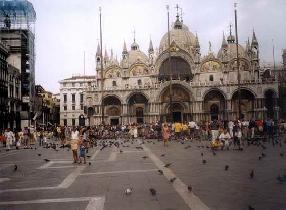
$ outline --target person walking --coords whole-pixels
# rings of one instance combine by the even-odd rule
[[[164,145],[164,146],[168,146],[168,142],[170,137],[170,129],[167,124],[168,123],[164,123],[163,127],[162,128],[162,134]]]
[[[78,146],[80,139],[79,132],[74,126],[72,129],[71,135],[71,139],[70,143],[73,156],[74,163],[77,163],[78,161],[78,153],[77,155]]]
[[[14,134],[10,129],[9,127],[5,132],[4,135],[6,139],[6,150],[8,151],[10,150],[12,145],[15,140],[15,138]]]

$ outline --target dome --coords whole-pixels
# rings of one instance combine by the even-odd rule
[[[222,47],[219,51],[217,55],[218,60],[219,59],[223,59],[224,55],[224,50],[226,50],[226,54],[229,61],[230,60],[234,58],[236,58],[236,43],[228,43],[226,48]],[[240,57],[245,57],[245,50],[239,43],[238,48],[238,53]]]
[[[147,55],[138,49],[136,50],[132,50],[128,52],[128,61],[129,65],[131,65],[139,61],[147,64],[148,63],[148,59]]]
[[[170,31],[170,42],[172,43],[173,41],[181,48],[187,51],[191,51],[190,50],[196,43],[196,38],[193,33],[189,31],[188,27],[181,23],[181,26],[178,21],[178,19],[173,25],[172,29]],[[159,49],[161,52],[167,49],[168,49],[168,32],[164,34],[160,42],[160,46]]]

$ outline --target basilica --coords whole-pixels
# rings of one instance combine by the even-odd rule
[[[239,117],[238,101],[240,97],[241,116],[247,119],[263,119],[269,117],[273,118],[278,117],[279,111],[277,100],[279,96],[277,79],[271,75],[270,70],[260,68],[259,44],[254,31],[253,31],[251,40],[247,40],[246,46],[238,45],[238,55],[236,47],[235,38],[231,29],[227,35],[223,34],[220,50],[216,53],[212,51],[211,46],[207,55],[201,55],[199,37],[191,32],[178,14],[175,21],[168,32],[162,36],[158,50],[154,50],[153,44],[150,39],[148,54],[141,51],[139,46],[136,42],[135,38],[130,48],[123,44],[122,57],[119,62],[112,54],[108,55],[106,51],[102,57],[100,46],[97,47],[96,60],[97,64],[96,68],[97,72],[95,85],[88,86],[84,93],[85,101],[84,107],[86,116],[89,120],[90,125],[95,125],[104,122],[105,124],[148,123],[159,121],[208,121],[216,119],[223,120],[235,119]],[[240,80],[237,79],[240,74]]]

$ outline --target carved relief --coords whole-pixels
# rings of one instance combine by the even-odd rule
[[[214,61],[208,61],[204,63],[203,63],[201,67],[201,71],[204,72],[208,72],[212,71],[213,72],[219,71],[221,68],[221,66],[218,62]]]

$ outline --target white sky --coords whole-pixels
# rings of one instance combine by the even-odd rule
[[[111,47],[120,60],[124,39],[129,49],[133,39],[133,30],[136,30],[136,41],[143,52],[147,53],[150,35],[153,42],[154,48],[158,47],[162,36],[167,32],[167,20],[166,5],[170,4],[170,20],[174,22],[176,13],[175,7],[177,3],[183,8],[183,16],[184,22],[194,34],[198,32],[202,55],[206,54],[211,40],[213,52],[217,53],[221,45],[223,31],[228,34],[230,22],[234,23],[233,1],[227,0],[164,0],[160,1],[150,0],[31,0],[37,13],[36,32],[36,83],[41,85],[46,89],[55,93],[60,91],[58,81],[76,74],[83,74],[84,50],[86,54],[86,74],[95,74],[95,60],[94,56],[99,38],[99,6],[102,6],[103,34],[103,45],[109,51]],[[238,10],[239,42],[244,46],[248,36],[251,36],[254,27],[260,48],[261,61],[272,62],[272,47],[274,42],[276,64],[282,63],[281,50],[286,47],[286,11],[286,0],[238,0]]]

